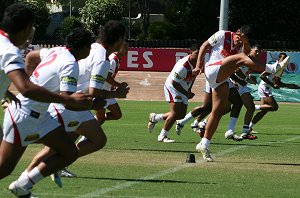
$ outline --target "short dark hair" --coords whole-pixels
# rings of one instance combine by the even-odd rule
[[[261,45],[257,43],[256,43],[252,45],[251,48],[252,50],[254,48],[261,49]]]
[[[99,41],[105,43],[103,44],[113,45],[118,39],[123,38],[125,37],[126,27],[119,21],[115,20],[111,20],[106,23],[105,24],[104,26],[100,27],[99,32],[97,39]]]
[[[283,52],[278,55],[278,60],[283,57],[286,58],[287,56],[287,54]]]
[[[198,50],[199,50],[199,44],[192,44],[190,47],[190,51],[192,52]]]
[[[33,25],[35,20],[35,16],[33,11],[28,5],[21,3],[16,3],[9,5],[5,10],[1,23],[1,28],[6,32],[9,34],[14,34],[19,32],[23,30],[29,26],[29,25]]]
[[[90,46],[94,41],[92,37],[92,34],[88,31],[83,28],[75,28],[68,34],[65,40],[65,44],[67,48],[69,48],[73,50],[79,50],[86,46]]]
[[[244,34],[248,39],[251,38],[252,38],[253,34],[253,30],[251,26],[249,25],[244,25],[240,28],[239,29],[240,33]]]

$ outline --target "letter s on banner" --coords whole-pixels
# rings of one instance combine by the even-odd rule
[[[153,66],[153,61],[149,58],[151,57],[148,57],[153,55],[153,52],[151,51],[146,51],[143,53],[143,57],[147,63],[148,64],[143,64],[143,68],[152,68]]]

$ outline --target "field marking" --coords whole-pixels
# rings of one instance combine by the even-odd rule
[[[200,160],[200,162],[194,163],[188,163],[182,164],[172,168],[164,170],[155,174],[140,178],[137,180],[151,180],[173,173],[177,172],[186,168],[196,166],[200,164],[206,163],[210,163],[203,160]],[[132,186],[143,182],[135,181],[133,182],[127,182],[116,185],[109,188],[99,189],[93,192],[83,195],[77,196],[78,198],[85,197],[98,197],[107,193],[119,190],[125,189]],[[213,155],[219,157],[229,153],[235,152],[235,151],[246,148],[251,146],[244,145],[238,146],[240,145],[235,145],[234,147],[224,150]],[[263,142],[258,144],[258,145],[263,144],[273,144],[283,142],[281,143],[289,142],[293,141],[297,139],[300,139],[300,136],[295,136],[282,141],[276,142]]]

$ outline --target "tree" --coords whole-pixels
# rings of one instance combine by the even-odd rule
[[[200,0],[202,1],[196,0],[165,0],[165,17],[167,21],[177,26],[177,30],[173,32],[175,38],[180,39],[206,39],[212,34],[218,30],[218,25],[219,7],[220,3],[219,0]]]
[[[107,21],[112,20],[121,20],[121,18],[124,14],[124,6],[122,5],[120,0],[87,0],[85,6],[80,10],[81,18],[81,19],[83,23],[87,28],[88,29],[96,35],[98,34],[98,30],[100,26],[100,25],[104,25]]]
[[[150,25],[150,15],[149,0],[137,0],[139,10],[140,10],[142,17],[142,31],[145,38],[148,36],[148,29]]]
[[[251,24],[256,32],[254,39],[262,40],[293,41],[300,41],[299,35],[297,30],[300,24],[299,12],[300,8],[300,1],[296,0],[283,1],[281,0],[264,1],[258,0],[244,1],[240,1],[230,0],[229,7],[229,28],[235,30],[240,26],[244,24]]]
[[[49,20],[50,11],[44,1],[45,0],[22,0],[22,2],[27,3],[34,11],[36,18],[35,23],[35,27],[36,29],[34,39],[41,39],[43,36],[47,27]]]
[[[0,9],[0,16],[2,20],[2,17],[6,8],[6,7],[15,2],[14,0],[0,0],[0,6],[1,4]]]

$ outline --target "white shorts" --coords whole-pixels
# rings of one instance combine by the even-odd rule
[[[272,87],[270,87],[259,85],[258,88],[258,94],[260,98],[264,98],[271,97],[272,95]]]
[[[217,83],[216,81],[218,73],[220,69],[220,64],[221,66],[222,61],[220,61],[214,64],[205,66],[205,74],[206,78],[209,83],[210,86],[212,90],[216,89],[217,87],[227,81],[227,79],[221,82]]]
[[[13,144],[22,146],[26,146],[42,138],[50,132],[60,126],[60,124],[50,116],[49,112],[45,112],[44,114],[40,114],[34,111],[29,111],[31,110],[26,111],[22,109],[16,109],[12,103],[5,111],[3,126],[3,131],[4,135],[3,140]]]
[[[188,99],[185,95],[178,91],[172,86],[168,86],[168,88],[165,84],[164,87],[164,91],[165,97],[167,102],[176,102],[181,103],[181,102],[187,105],[188,105]]]
[[[206,79],[205,81],[205,85],[204,92],[209,93],[211,93],[211,88],[208,81]]]
[[[95,119],[95,118],[91,112],[87,110],[83,111],[73,111],[63,108],[65,107],[60,105],[54,104],[56,105],[51,104],[48,110],[51,114],[51,116],[61,124],[65,128],[66,132],[74,132],[79,127],[81,123],[91,120]]]
[[[250,93],[251,91],[247,85],[243,86],[242,87],[239,83],[238,86],[238,91],[240,96],[241,96],[245,93]]]
[[[110,99],[105,99],[106,103],[106,105],[104,107],[105,110],[108,106],[115,104],[117,104],[117,102],[115,98],[108,98]]]

